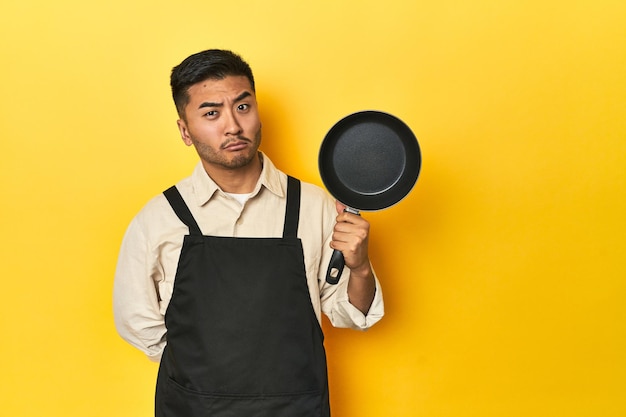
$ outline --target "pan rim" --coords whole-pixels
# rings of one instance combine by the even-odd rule
[[[330,194],[339,201],[354,209],[366,211],[375,211],[393,206],[405,198],[415,186],[420,172],[422,163],[421,152],[417,138],[408,125],[396,116],[380,110],[362,110],[350,114],[338,120],[327,132],[321,144],[318,159],[318,167],[322,181]],[[401,168],[401,172],[393,183],[386,183],[372,192],[367,192],[355,189],[341,180],[333,155],[339,142],[343,141],[351,146],[373,143],[367,136],[355,138],[353,132],[347,133],[351,128],[357,126],[362,129],[376,129],[376,131],[368,130],[364,132],[378,135],[377,140],[386,135],[382,140],[392,140],[400,144],[394,144],[402,149],[403,164]],[[365,170],[365,166],[358,166],[358,162],[350,161],[348,169]],[[371,158],[383,158],[383,155],[374,155],[370,153]],[[391,182],[394,174],[389,172]],[[390,168],[398,169],[396,165]],[[398,162],[396,156],[394,162]]]

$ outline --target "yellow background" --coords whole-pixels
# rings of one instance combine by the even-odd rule
[[[74,1],[4,0],[0,6],[0,136],[2,281],[0,363],[2,416],[150,416],[156,367],[117,336],[112,323],[111,289],[118,248],[127,223],[148,199],[191,172],[197,156],[179,140],[168,85],[169,70],[187,55],[211,47],[230,48],[244,55],[255,71],[264,128],[264,149],[283,170],[320,185],[316,153],[327,129],[345,114],[364,109],[387,110],[410,124],[420,141],[424,159],[419,181],[410,196],[389,210],[365,214],[372,224],[371,255],[384,286],[388,316],[367,333],[326,328],[334,416],[350,416],[626,416],[626,80],[626,4],[623,0],[425,1],[322,0],[309,3],[289,0],[232,2],[144,0]]]

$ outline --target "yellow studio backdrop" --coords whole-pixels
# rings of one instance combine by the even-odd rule
[[[232,2],[116,0],[106,2],[6,0],[0,6],[0,135],[2,282],[0,363],[2,416],[150,416],[157,366],[122,341],[114,331],[111,307],[112,282],[119,245],[128,222],[147,200],[191,172],[197,156],[179,140],[168,84],[169,70],[187,55],[213,46],[241,52],[255,70],[264,129],[263,148],[282,170],[320,185],[316,156],[324,134],[339,118],[357,110],[372,109],[392,112],[410,125],[420,140],[424,161],[418,184],[408,198],[388,210],[364,214],[372,224],[371,255],[383,285],[388,315],[368,333],[331,329],[325,321],[334,416],[444,416],[626,416],[626,192],[626,3],[622,0],[517,1],[325,0],[313,2],[275,1]]]

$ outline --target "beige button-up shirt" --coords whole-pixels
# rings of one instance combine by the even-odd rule
[[[116,327],[122,338],[145,353],[151,360],[158,361],[166,344],[166,330],[164,317],[172,294],[177,266],[184,236],[188,234],[188,228],[178,218],[164,196],[160,194],[148,202],[130,223],[122,243],[115,276],[113,300]],[[284,225],[287,176],[276,168],[267,156],[263,155],[263,169],[256,187],[244,205],[221,190],[207,174],[199,162],[191,176],[179,182],[177,187],[203,233],[207,235],[229,237],[281,237]],[[333,326],[366,330],[381,319],[385,311],[380,284],[376,278],[376,295],[368,314],[364,315],[349,302],[347,291],[349,271],[346,267],[337,286],[326,284],[325,277],[332,250],[329,246],[337,214],[334,201],[325,191],[314,185],[303,182],[298,234],[302,242],[308,286],[312,304],[319,322],[323,311]]]

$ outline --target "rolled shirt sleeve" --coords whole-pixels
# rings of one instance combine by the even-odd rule
[[[366,330],[378,322],[384,315],[384,304],[381,287],[375,272],[374,274],[376,286],[375,296],[368,312],[366,315],[350,303],[347,290],[348,286],[350,270],[345,268],[340,279],[338,284],[334,286],[325,282],[322,289],[322,310],[334,327],[345,328],[349,328],[359,330]]]

